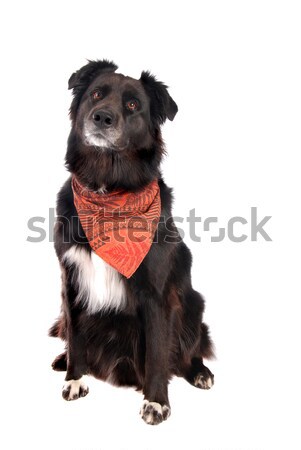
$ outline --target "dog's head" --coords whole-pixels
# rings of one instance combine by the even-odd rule
[[[113,62],[105,60],[101,61],[91,61],[77,72],[73,73],[69,80],[69,89],[73,89],[74,98],[69,112],[78,137],[85,145],[103,149],[109,149],[116,151],[142,149],[150,148],[153,144],[153,139],[160,126],[167,118],[173,120],[177,111],[177,105],[170,96],[165,85],[157,80],[148,72],[142,72],[140,80],[135,79],[116,73],[117,67]]]

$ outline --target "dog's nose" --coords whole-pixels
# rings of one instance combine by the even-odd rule
[[[98,126],[102,128],[108,128],[112,126],[113,126],[115,118],[114,114],[112,112],[103,110],[99,110],[94,112],[92,118],[94,123]]]

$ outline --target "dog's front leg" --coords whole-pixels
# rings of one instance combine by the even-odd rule
[[[154,292],[144,292],[142,301],[144,314],[145,344],[145,373],[143,390],[144,396],[144,401],[141,410],[141,415],[146,423],[154,425],[166,420],[170,414],[170,409],[168,397],[168,329],[166,315],[159,295]]]
[[[87,395],[89,391],[88,387],[83,383],[83,375],[87,373],[86,356],[86,350],[85,339],[80,329],[80,316],[82,312],[82,308],[76,301],[78,293],[78,289],[75,282],[76,278],[75,267],[66,265],[62,267],[63,273],[63,287],[62,287],[64,311],[66,318],[66,324],[67,328],[66,332],[67,344],[67,371],[65,379],[66,382],[63,388],[62,395],[65,400],[74,400]]]

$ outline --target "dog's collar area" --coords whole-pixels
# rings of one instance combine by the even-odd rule
[[[107,190],[105,185],[103,184],[97,191],[98,194],[103,194],[107,193]]]
[[[95,253],[124,276],[130,278],[140,265],[151,247],[160,217],[161,207],[160,190],[157,179],[147,185],[136,192],[129,192],[122,189],[107,193],[93,192],[79,182],[77,178],[72,176],[72,188],[74,196],[74,202],[82,227],[91,247]]]

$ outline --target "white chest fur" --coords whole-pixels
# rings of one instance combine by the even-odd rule
[[[78,246],[73,246],[63,255],[63,263],[69,265],[75,265],[76,269],[73,281],[77,287],[78,293],[76,300],[81,302],[87,309],[90,313],[94,313],[98,311],[111,309],[122,310],[126,303],[126,296],[124,283],[121,274],[105,262],[97,255],[92,250],[90,255],[85,248]]]

